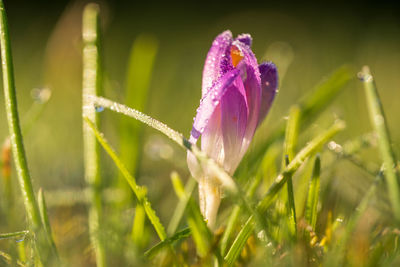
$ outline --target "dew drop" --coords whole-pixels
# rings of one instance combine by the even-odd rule
[[[100,112],[104,111],[104,107],[102,106],[97,106],[96,104],[95,108],[96,112]]]

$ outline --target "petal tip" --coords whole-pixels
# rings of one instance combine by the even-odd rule
[[[239,36],[235,39],[241,42],[250,47],[251,47],[252,43],[252,38],[250,34],[244,33],[239,35],[237,35]]]

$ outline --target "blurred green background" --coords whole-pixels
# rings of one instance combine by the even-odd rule
[[[375,77],[385,110],[396,153],[400,155],[400,126],[398,122],[400,91],[400,25],[399,6],[388,1],[378,4],[371,1],[363,4],[329,1],[322,3],[292,4],[288,2],[262,1],[225,2],[203,1],[134,3],[130,1],[100,1],[103,30],[103,47],[105,80],[104,95],[124,104],[131,45],[140,36],[158,47],[150,80],[145,112],[187,136],[201,95],[201,75],[206,54],[215,36],[228,28],[235,34],[250,33],[253,38],[253,49],[259,61],[272,60],[277,64],[281,77],[279,92],[268,118],[256,136],[256,141],[268,137],[268,129],[285,119],[289,107],[309,91],[324,77],[343,64],[348,64],[354,68],[354,79],[304,136],[304,142],[317,131],[326,127],[338,116],[347,122],[347,129],[337,137],[338,142],[356,137],[371,130],[361,83],[356,78],[357,71],[364,65],[369,65]],[[8,14],[14,61],[17,91],[21,117],[28,113],[33,101],[32,89],[49,88],[52,93],[51,99],[29,132],[24,135],[29,165],[36,188],[43,187],[46,192],[84,189],[82,150],[81,91],[81,23],[82,11],[86,1],[27,1],[4,1]],[[168,220],[176,201],[169,179],[170,171],[177,170],[184,178],[188,175],[185,152],[152,129],[145,128],[140,148],[140,165],[136,172],[138,183],[148,185],[150,199],[163,220]],[[72,208],[49,209],[52,221],[78,217],[67,227],[55,228],[56,241],[66,246],[76,244],[76,237],[84,241],[80,245],[84,250],[88,245],[85,208],[79,205]],[[106,111],[101,115],[104,120],[102,129],[115,148],[119,148],[120,116]],[[344,183],[350,189],[365,178],[363,173],[351,166],[345,165],[336,171],[337,183]],[[105,156],[102,167],[106,184],[113,184],[118,175],[111,161]],[[3,107],[0,111],[0,138],[4,139],[7,135],[6,119]],[[20,230],[24,225],[24,216],[21,212],[20,219],[10,230],[3,221],[1,231]],[[373,162],[377,160],[376,151],[372,149],[364,155]],[[341,193],[351,199],[353,191]],[[19,192],[16,182],[13,191]]]

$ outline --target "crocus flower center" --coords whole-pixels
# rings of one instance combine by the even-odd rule
[[[243,58],[244,57],[242,53],[238,47],[234,45],[232,45],[230,49],[230,53],[232,62],[232,64],[235,68]]]

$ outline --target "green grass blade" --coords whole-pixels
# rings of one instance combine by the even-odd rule
[[[309,185],[305,211],[305,218],[308,224],[311,225],[312,228],[315,232],[315,226],[316,228],[318,202],[320,186],[320,168],[321,170],[320,158],[318,154],[315,160],[314,167],[311,179]]]
[[[100,153],[99,146],[93,133],[88,125],[84,123],[83,128],[84,173],[86,182],[91,189],[91,202],[88,219],[90,239],[95,252],[96,260],[96,264],[101,267],[106,265],[106,254],[105,243],[102,237],[102,223],[103,219],[102,208],[102,181],[99,168]],[[82,92],[83,96],[88,94],[99,95],[102,86],[101,71],[100,38],[99,6],[96,4],[88,4],[83,11],[82,25],[83,55],[83,69]],[[90,104],[84,96],[82,102],[82,116],[90,119],[98,128],[99,122],[98,115],[95,110],[90,108]]]
[[[7,18],[5,8],[2,0],[0,0],[0,44],[2,65],[3,81],[3,86],[5,98],[5,105],[9,131],[12,151],[19,183],[23,197],[26,212],[27,212],[30,228],[35,235],[37,244],[35,246],[38,255],[43,264],[48,263],[54,255],[51,254],[51,246],[46,237],[40,215],[39,207],[35,197],[31,179],[27,163],[19,119],[15,86],[13,64]]]
[[[179,201],[177,206],[176,207],[172,216],[169,224],[167,230],[168,235],[173,235],[178,227],[186,209],[189,199],[190,198],[186,198],[182,197],[184,198],[179,198]],[[197,182],[192,178],[190,178],[185,187],[183,194],[184,194],[189,197],[191,196],[196,186]],[[171,175],[171,179],[173,184],[178,180],[179,182],[179,175],[175,172],[174,171]],[[175,190],[176,190],[177,186],[174,186]]]
[[[229,243],[237,222],[239,218],[239,216],[242,211],[242,207],[239,205],[235,205],[231,214],[229,217],[227,225],[220,242],[221,246],[221,254],[224,255],[228,246],[228,242]],[[257,175],[253,180],[246,193],[247,196],[250,200],[254,195],[258,186],[262,180],[262,175]]]
[[[137,246],[141,248],[144,244],[144,238],[143,234],[145,231],[145,220],[146,216],[144,208],[139,202],[136,206],[135,210],[135,214],[133,223],[131,235],[132,235],[132,239]]]
[[[311,141],[311,142],[298,153],[281,174],[280,173],[268,190],[266,194],[258,204],[258,209],[261,214],[271,205],[273,200],[288,178],[288,174],[293,174],[301,165],[305,160],[317,151],[336,134],[340,131],[344,129],[345,125],[343,121],[336,121],[328,130],[322,133]],[[241,230],[229,250],[225,258],[225,260],[229,265],[234,263],[240,254],[246,241],[252,233],[254,225],[255,219],[251,216]]]
[[[287,179],[286,183],[287,187],[288,203],[288,217],[287,217],[290,234],[291,238],[295,241],[297,234],[297,227],[296,214],[295,201],[293,189],[292,177],[292,173],[287,173]],[[288,166],[289,162],[288,158],[286,158],[286,166]]]
[[[290,159],[293,159],[295,153],[295,149],[297,144],[299,128],[300,110],[298,106],[293,106],[290,110],[286,130],[285,138],[283,146],[283,152],[284,157],[282,165],[283,169],[287,167]],[[289,173],[286,186],[287,188],[288,212],[288,217],[287,217],[290,234],[292,238],[295,238],[297,234],[297,228],[296,215],[295,200],[293,190],[292,176]]]
[[[382,105],[374,80],[367,66],[365,66],[359,74],[359,76],[364,85],[370,118],[373,127],[378,136],[378,143],[380,154],[384,164],[384,170],[388,192],[394,215],[397,221],[400,221],[400,197],[398,177],[397,176],[394,169],[396,162],[391,145],[391,141]]]
[[[161,223],[155,211],[151,207],[151,205],[147,198],[147,190],[144,188],[137,185],[135,178],[131,175],[127,169],[117,155],[115,151],[104,137],[102,133],[100,133],[93,123],[89,119],[85,117],[84,119],[87,124],[95,135],[98,141],[104,149],[114,162],[117,167],[121,172],[131,188],[139,202],[143,205],[147,216],[159,236],[160,240],[165,240],[167,237],[164,226]]]
[[[126,81],[125,98],[127,105],[135,108],[139,110],[145,110],[150,82],[154,63],[158,50],[158,42],[153,36],[141,35],[134,42],[130,53],[126,77]],[[130,120],[125,117],[121,117],[120,140],[120,157],[127,167],[130,173],[136,174],[136,167],[138,163],[140,150],[142,126],[139,122]]]
[[[300,108],[302,112],[301,117],[301,123],[302,127],[311,123],[314,119],[317,116],[334,100],[345,87],[348,83],[354,76],[354,72],[349,66],[345,65],[339,68],[328,77],[322,81],[313,89],[313,93],[308,96],[300,102]]]
[[[28,235],[29,233],[29,231],[27,230],[23,230],[25,231],[21,231],[9,233],[0,233],[0,239],[19,238],[24,237]]]
[[[54,240],[50,223],[47,212],[47,207],[46,202],[42,188],[41,187],[38,193],[38,201],[39,209],[41,217],[44,227],[47,237],[52,247],[53,253],[58,259],[58,256],[59,258],[57,249]]]
[[[175,233],[175,234],[168,238],[163,241],[161,241],[151,248],[144,253],[144,256],[150,259],[154,258],[161,250],[174,243],[183,239],[185,239],[190,236],[191,232],[190,228],[185,228]]]
[[[192,236],[195,242],[197,251],[200,257],[204,257],[209,254],[212,240],[212,235],[202,215],[198,206],[190,196],[186,194],[185,190],[181,181],[178,176],[172,176],[173,185],[174,189],[178,197],[181,201],[188,201],[187,213],[188,213],[187,217],[188,225],[191,230]]]

